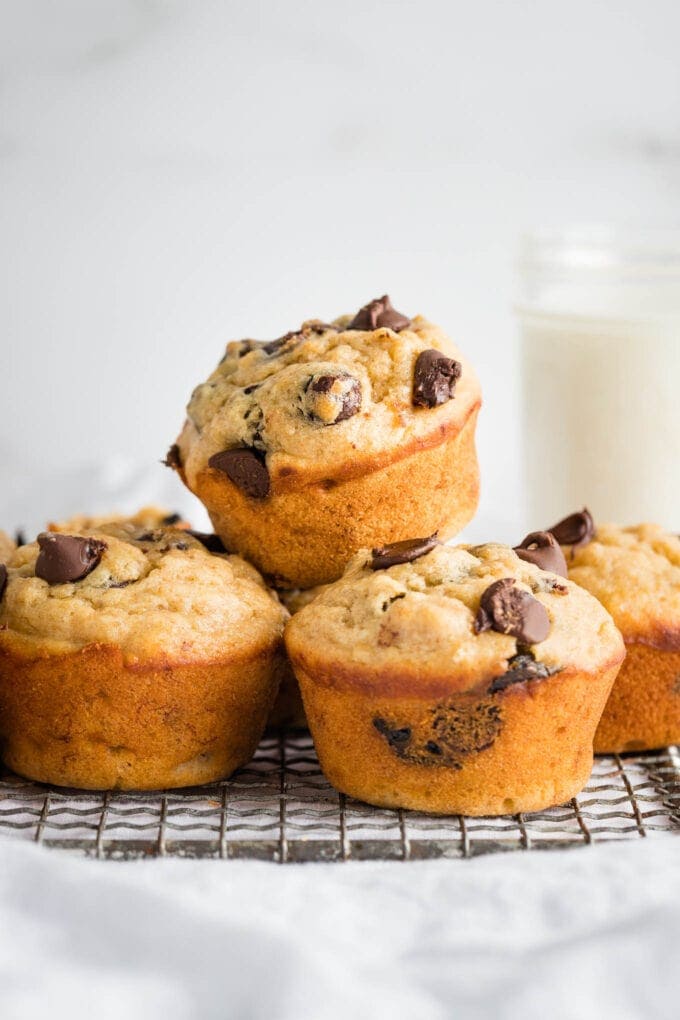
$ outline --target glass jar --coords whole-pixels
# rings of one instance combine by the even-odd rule
[[[680,233],[614,233],[605,229],[529,236],[523,243],[519,264],[519,297],[517,308],[521,329],[521,359],[523,402],[523,428],[527,529],[548,527],[564,515],[586,504],[597,520],[629,524],[652,520],[674,531],[680,530]]]

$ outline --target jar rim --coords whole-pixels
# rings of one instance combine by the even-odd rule
[[[521,236],[517,268],[524,273],[558,273],[637,277],[646,276],[680,276],[680,229],[673,226],[655,227],[625,227],[594,224],[561,229],[539,229],[526,232]]]

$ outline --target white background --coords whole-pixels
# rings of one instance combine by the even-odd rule
[[[533,225],[596,221],[670,223],[680,221],[680,6],[676,0],[401,2],[295,0],[287,3],[137,0],[0,0],[0,247],[0,335],[2,339],[0,469],[6,514],[25,514],[27,479],[50,477],[29,491],[32,520],[83,508],[81,486],[69,497],[63,479],[72,467],[117,465],[123,456],[148,465],[153,485],[162,470],[156,463],[176,434],[190,390],[214,366],[228,338],[276,337],[312,315],[327,319],[388,290],[400,310],[422,313],[446,326],[479,369],[486,397],[479,435],[483,475],[482,519],[501,532],[522,513],[515,333],[511,310],[513,255],[520,231]]]

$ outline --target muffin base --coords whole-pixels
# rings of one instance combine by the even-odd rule
[[[479,492],[479,475],[474,439],[478,405],[474,407],[462,428],[452,433],[446,429],[417,443],[409,450],[382,460],[367,461],[360,459],[342,470],[312,477],[291,467],[282,469],[271,478],[272,494],[261,501],[247,496],[222,473],[208,468],[199,474],[194,491],[208,511],[214,527],[227,548],[246,557],[279,588],[308,588],[337,579],[357,550],[437,532],[442,539],[454,536],[470,521],[477,507]]]
[[[680,650],[661,650],[652,646],[634,643],[627,646],[627,654],[611,693],[595,736],[595,753],[615,753],[632,751],[651,750],[680,742]]]
[[[118,648],[94,644],[72,654],[29,658],[0,650],[0,728],[3,762],[16,773],[39,782],[86,789],[142,790],[191,786],[219,780],[250,760],[263,731],[276,692],[278,675],[272,648],[261,649],[249,655],[201,664],[126,665]]]
[[[619,658],[595,672],[565,670],[549,678],[516,684],[499,693],[453,693],[449,697],[431,694],[382,696],[358,677],[355,685],[318,683],[298,658],[294,663],[320,764],[330,783],[343,793],[378,806],[412,809],[436,814],[495,815],[538,810],[566,802],[583,788],[593,767],[593,735],[620,665]]]

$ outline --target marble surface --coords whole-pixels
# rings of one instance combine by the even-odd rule
[[[521,455],[517,420],[518,370],[511,305],[513,252],[521,229],[534,224],[591,221],[678,222],[680,211],[680,64],[677,53],[680,7],[672,0],[555,3],[423,0],[416,5],[349,0],[341,7],[304,0],[284,4],[162,0],[29,0],[0,4],[3,28],[0,34],[0,335],[2,339],[0,475],[22,517],[33,513],[35,478],[41,478],[41,516],[68,502],[64,473],[133,456],[153,472],[178,428],[188,394],[215,362],[229,337],[279,335],[312,314],[327,318],[389,289],[398,307],[427,314],[447,326],[479,368],[486,399],[479,435],[483,472],[482,537],[513,537],[522,514]]]

